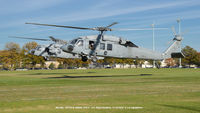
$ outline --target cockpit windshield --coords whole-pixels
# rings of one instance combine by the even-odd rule
[[[36,50],[40,51],[42,47],[39,45],[36,47]]]
[[[83,46],[83,40],[78,40],[76,44],[76,45],[81,46]]]
[[[75,39],[71,41],[70,44],[75,44],[76,43],[78,39]]]

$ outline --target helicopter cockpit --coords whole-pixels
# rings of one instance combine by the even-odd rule
[[[81,39],[79,39],[76,43],[77,46],[83,46],[83,40]]]
[[[41,51],[42,47],[43,46],[39,45],[35,48],[35,50],[40,51]]]
[[[75,39],[73,40],[72,41],[71,39],[70,44],[74,45],[77,41],[79,39]]]
[[[79,45],[81,42],[80,43],[80,38],[76,38],[76,39],[71,40],[69,44],[73,45],[77,44],[75,45]]]
[[[81,38],[77,38],[73,40],[69,43],[72,45],[83,46],[83,40]]]

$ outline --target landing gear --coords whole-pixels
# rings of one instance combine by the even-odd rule
[[[88,60],[87,56],[82,56],[82,61],[85,62]]]
[[[45,56],[44,59],[46,61],[50,60],[49,59],[49,57]]]
[[[160,66],[156,61],[155,65],[157,69],[160,69]]]
[[[95,62],[96,64],[97,60],[97,58],[98,57],[95,56],[91,57],[92,62]]]

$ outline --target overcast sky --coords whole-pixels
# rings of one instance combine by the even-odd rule
[[[76,30],[64,28],[56,28],[44,26],[38,26],[23,24],[26,22],[32,22],[49,24],[68,25],[74,26],[87,27],[106,26],[113,22],[120,22],[112,28],[151,28],[151,25],[154,21],[155,27],[168,28],[170,29],[166,30],[159,30],[155,31],[156,45],[156,50],[162,52],[168,47],[167,42],[173,39],[173,34],[171,28],[174,25],[178,33],[178,29],[177,18],[181,18],[181,31],[186,33],[184,35],[183,46],[188,45],[199,51],[200,51],[200,0],[131,0],[63,0],[0,0],[0,49],[4,49],[6,43],[10,42],[14,42],[19,43],[21,46],[25,43],[30,41],[24,40],[8,38],[8,36],[18,36],[40,38],[48,38],[48,36],[53,36],[65,40],[70,40],[79,36],[93,35],[99,33],[94,31]],[[152,49],[152,31],[114,31],[112,32],[106,32],[106,34],[111,35],[120,36],[126,39],[133,41],[137,45],[147,48]],[[45,43],[40,41],[39,44],[43,44]]]

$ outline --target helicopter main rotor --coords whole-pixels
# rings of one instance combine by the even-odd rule
[[[113,22],[113,23],[105,27],[96,27],[92,28],[80,27],[69,26],[57,25],[47,24],[33,23],[24,23],[27,24],[37,25],[46,26],[60,27],[67,28],[77,29],[88,30],[92,30],[99,31],[103,33],[105,31],[113,31],[110,27],[116,24],[118,24],[118,22]]]
[[[33,40],[46,41],[52,41],[56,43],[65,44],[67,44],[67,41],[55,38],[53,36],[49,36],[50,39],[41,38],[37,38],[25,37],[13,36],[9,36],[9,38],[13,38],[24,39]]]
[[[78,29],[85,30],[89,30],[100,31],[102,35],[104,33],[102,32],[111,31],[133,31],[148,30],[152,30],[152,28],[138,28],[140,29],[136,28],[133,28],[129,29],[131,28],[126,29],[128,28],[113,29],[109,28],[112,27],[114,25],[118,24],[118,22],[113,22],[113,23],[105,27],[96,27],[92,28],[82,27],[68,26],[61,25],[47,24],[33,23],[24,23],[27,24],[37,25],[46,26],[58,27],[67,28]],[[169,28],[167,28],[154,28],[154,30],[165,30]]]
[[[25,37],[13,36],[9,36],[9,38],[13,38],[24,39],[33,40],[46,41],[53,41],[50,39],[38,38]]]

